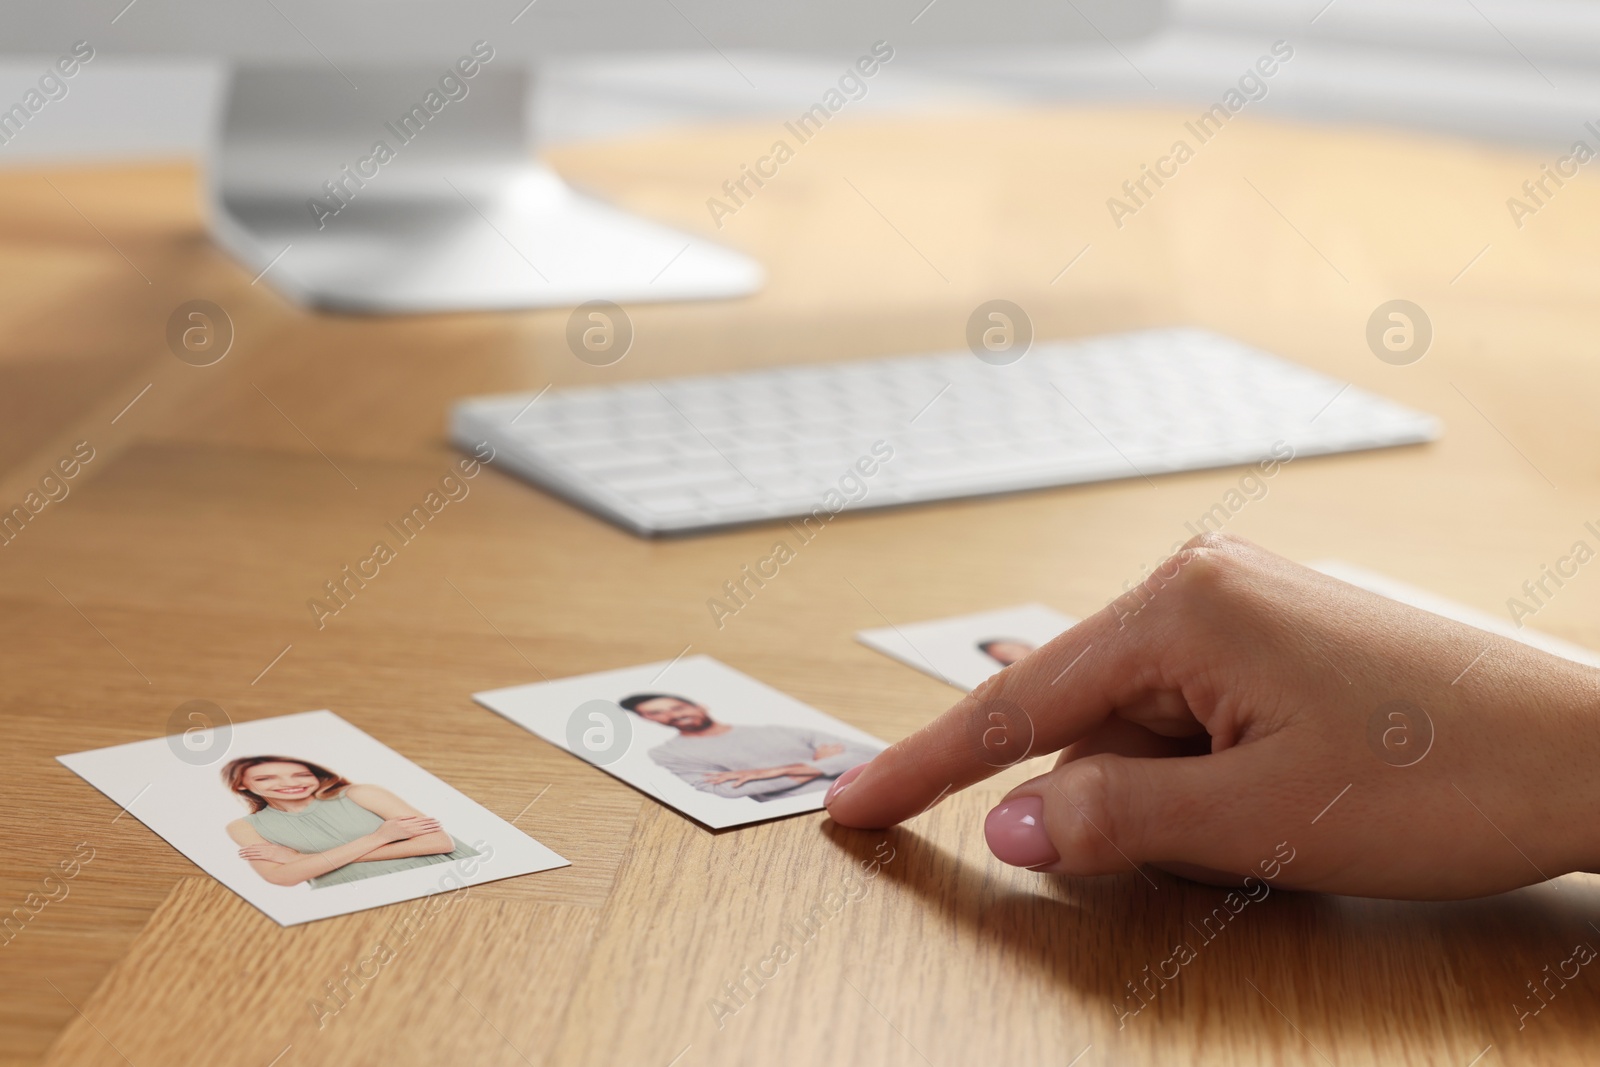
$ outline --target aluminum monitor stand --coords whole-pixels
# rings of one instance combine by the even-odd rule
[[[737,297],[761,288],[761,265],[744,255],[605,205],[578,193],[532,157],[527,135],[528,72],[508,59],[477,66],[471,78],[448,67],[240,67],[232,77],[207,183],[212,231],[218,243],[274,287],[306,306],[342,312],[417,313],[566,306],[599,299],[621,303]]]

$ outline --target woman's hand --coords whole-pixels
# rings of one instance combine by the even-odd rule
[[[266,842],[243,846],[238,853],[242,859],[249,861],[257,860],[282,864],[303,858],[303,854],[287,846]]]
[[[831,818],[845,826],[882,827],[913,817],[942,797],[1030,756],[1061,750],[1055,769],[1015,787],[985,820],[990,849],[1006,863],[1073,875],[1114,874],[1144,862],[1205,880],[1236,882],[1250,873],[1287,887],[1400,898],[1457,898],[1493,893],[1599,865],[1600,672],[1348,586],[1232,537],[1208,535],[1191,542],[1140,587],[989,681],[927,727],[838,779],[827,799]]]
[[[410,839],[440,830],[443,826],[439,820],[426,816],[416,815],[386,819],[374,833],[386,842],[392,842]]]

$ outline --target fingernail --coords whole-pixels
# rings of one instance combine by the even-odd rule
[[[859,775],[867,764],[863,763],[844,772],[836,779],[825,795],[824,806],[828,807]]]
[[[1044,827],[1042,818],[1043,800],[1036,796],[1021,796],[996,806],[985,819],[985,836],[992,853],[1003,862],[1020,867],[1031,868],[1055,862],[1059,856]]]

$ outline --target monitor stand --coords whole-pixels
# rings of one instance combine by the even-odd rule
[[[253,275],[305,305],[326,310],[388,314],[568,306],[596,299],[624,303],[737,297],[759,289],[764,271],[748,256],[603,204],[577,192],[531,155],[525,115],[530,89],[528,71],[506,59],[479,66],[470,80],[439,67],[239,67],[233,73],[207,181],[211,229],[218,243],[244,263]]]

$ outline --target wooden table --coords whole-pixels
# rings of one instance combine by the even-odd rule
[[[1159,874],[1058,881],[1002,866],[984,848],[980,817],[1021,767],[889,833],[844,832],[817,815],[713,835],[471,703],[471,691],[673,657],[687,644],[889,740],[949,706],[956,693],[852,642],[856,628],[1040,600],[1079,615],[1102,606],[1238,478],[1225,470],[845,517],[719,630],[705,600],[774,541],[773,527],[661,542],[639,540],[494,472],[320,632],[305,601],[447,468],[443,413],[457,395],[959,346],[976,303],[1003,296],[1028,309],[1042,338],[1187,322],[1228,333],[1441,416],[1448,434],[1434,447],[1294,462],[1230,527],[1293,558],[1341,557],[1493,611],[1600,516],[1600,467],[1595,463],[1600,195],[1586,173],[1516,229],[1505,205],[1540,160],[1419,135],[1288,126],[1238,118],[1118,229],[1104,202],[1183,133],[1180,113],[1052,109],[830,125],[718,232],[704,202],[779,132],[760,124],[571,149],[554,160],[568,176],[634,209],[747,249],[771,268],[767,290],[744,302],[634,307],[635,349],[616,367],[590,368],[566,351],[564,311],[383,320],[310,315],[287,305],[206,242],[188,166],[0,173],[0,498],[9,508],[78,440],[96,449],[83,476],[0,551],[4,863],[0,905],[19,906],[52,866],[89,841],[93,860],[0,954],[4,1064],[680,1064],[1568,1063],[1592,1058],[1600,1025],[1600,977],[1585,974],[1519,1031],[1525,984],[1599,934],[1596,881],[1580,876],[1481,902],[1421,905],[1278,893],[1253,908],[1121,1029],[1111,1006],[1221,895]],[[215,700],[237,721],[329,707],[571,858],[570,868],[473,888],[320,1030],[308,1002],[385,935],[385,910],[281,930],[52,760],[58,754],[156,736],[188,699]],[[720,1029],[709,1004],[885,841],[895,858]],[[238,332],[232,352],[206,369],[175,360],[163,337],[170,312],[194,297],[225,306]],[[1405,368],[1379,362],[1363,341],[1369,313],[1397,296],[1424,306],[1437,334],[1426,359]],[[1600,579],[1584,574],[1537,616],[1539,628],[1600,648]]]

